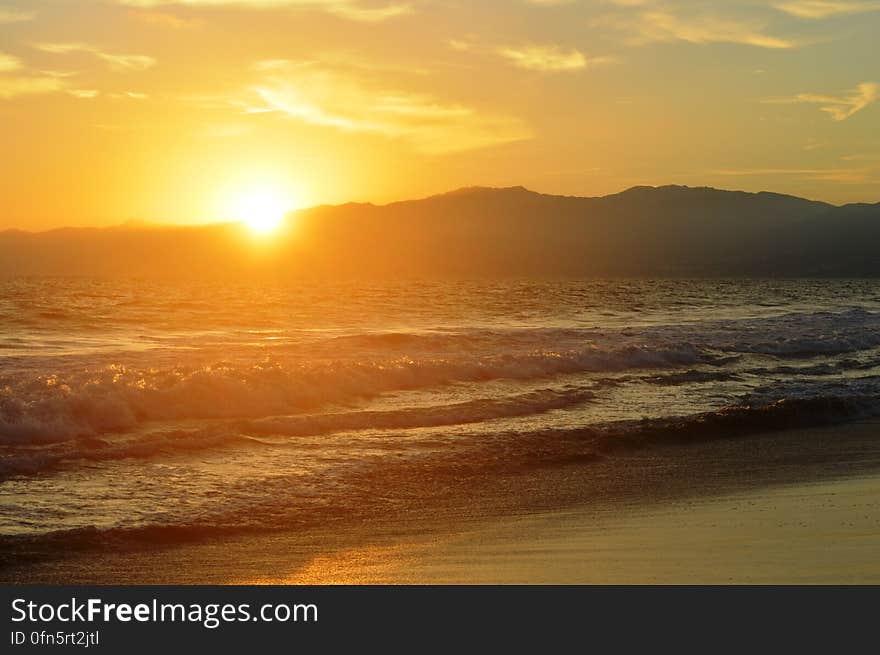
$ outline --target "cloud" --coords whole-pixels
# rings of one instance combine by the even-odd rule
[[[156,62],[154,58],[144,55],[113,54],[102,50],[92,45],[81,43],[43,43],[36,46],[38,50],[54,54],[67,54],[81,52],[90,54],[104,61],[115,71],[144,70],[153,66]]]
[[[452,39],[446,42],[451,49],[461,52],[472,52],[480,54],[489,54],[502,57],[520,68],[543,72],[570,72],[582,70],[590,67],[617,62],[617,57],[607,56],[588,57],[577,49],[565,49],[555,44],[543,45],[532,44],[517,46],[484,46],[476,42],[472,36],[462,39]]]
[[[826,112],[836,121],[843,121],[880,99],[880,85],[873,82],[862,82],[849,94],[837,96],[803,93],[792,97],[772,98],[763,101],[768,104],[820,104],[820,110]]]
[[[192,28],[199,25],[200,21],[196,19],[184,18],[171,13],[157,11],[139,10],[131,12],[137,19],[147,24],[176,30]]]
[[[388,19],[413,13],[412,7],[407,4],[402,4],[390,5],[379,7],[361,7],[354,5],[345,3],[332,5],[327,9],[334,14],[352,20],[364,22],[380,22]]]
[[[379,73],[387,73],[424,76],[430,73],[429,69],[407,62],[389,61],[377,61],[364,58],[363,54],[356,51],[337,50],[321,52],[314,57],[306,60],[302,59],[297,60],[284,58],[261,60],[254,63],[253,69],[260,72],[277,71],[308,66],[318,66],[343,70],[359,70],[368,74]]]
[[[77,98],[84,99],[93,99],[97,97],[101,93],[97,90],[91,89],[71,89],[67,91],[67,93]]]
[[[66,84],[62,76],[48,71],[33,73],[27,71],[21,61],[16,57],[0,52],[0,99],[8,99],[19,96],[55,92],[63,89]]]
[[[845,155],[841,155],[839,159],[846,161],[869,161],[880,160],[880,152],[876,152],[874,153],[858,153]]]
[[[590,66],[610,63],[615,60],[611,57],[601,57],[589,58],[576,49],[564,50],[557,46],[548,46],[531,45],[522,47],[502,47],[497,49],[497,54],[513,62],[516,66],[531,70],[549,72],[572,71],[581,70]]]
[[[605,2],[614,5],[622,7],[640,7],[659,4],[654,0],[605,0]]]
[[[0,77],[0,98],[4,99],[8,99],[24,95],[40,94],[56,92],[64,89],[64,81],[60,78],[52,76],[43,75],[33,76],[28,75],[24,76]]]
[[[473,46],[471,42],[467,40],[457,39],[450,39],[448,42],[449,47],[453,49],[458,51],[465,52],[471,50]]]
[[[0,73],[18,70],[22,67],[20,60],[13,56],[0,53]]]
[[[801,169],[795,168],[745,168],[743,169],[725,169],[709,171],[711,175],[726,176],[785,176],[802,177],[809,180],[856,184],[860,184],[871,181],[874,177],[872,169],[866,168],[805,168]]]
[[[78,99],[94,99],[101,94],[100,90],[73,87],[71,80],[77,73],[70,71],[36,70],[26,68],[18,58],[0,52],[0,99],[11,99],[19,96],[63,92]],[[126,55],[111,55],[100,51],[90,46],[79,44],[43,44],[36,47],[47,52],[62,54],[70,52],[86,51],[108,61],[112,67],[119,69],[143,68],[145,64],[138,56]],[[139,94],[126,93],[127,97],[139,97]],[[110,94],[112,98],[116,94]]]
[[[426,95],[371,87],[351,74],[308,63],[284,66],[278,62],[252,90],[254,99],[241,106],[245,113],[272,113],[308,124],[353,133],[376,134],[405,141],[419,152],[436,155],[471,150],[531,138],[531,131],[520,119],[492,114],[485,114],[472,107],[454,103],[445,103]]]
[[[322,10],[347,19],[366,22],[377,22],[401,16],[412,12],[412,7],[408,4],[365,5],[357,0],[116,0],[119,4],[142,8],[154,8],[164,6],[208,7],[234,7],[246,9],[276,9],[293,8]]]
[[[811,19],[823,19],[832,16],[861,13],[880,10],[880,2],[874,1],[842,0],[791,0],[772,4],[776,9],[800,18]]]
[[[708,15],[683,17],[664,9],[648,9],[639,11],[634,15],[607,15],[594,20],[595,25],[614,29],[628,35],[627,42],[631,45],[644,45],[652,43],[681,41],[696,44],[723,43],[733,43],[771,49],[786,49],[799,45],[793,40],[774,36],[764,32],[762,25],[729,18]]]
[[[29,21],[35,19],[36,13],[32,11],[26,11],[10,9],[0,9],[0,24],[5,24]]]

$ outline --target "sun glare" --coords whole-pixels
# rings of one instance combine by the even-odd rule
[[[281,226],[287,213],[294,208],[294,204],[282,194],[276,191],[265,189],[257,189],[244,193],[236,200],[235,215],[236,219],[247,225],[251,231],[259,235],[268,235],[278,230]]]

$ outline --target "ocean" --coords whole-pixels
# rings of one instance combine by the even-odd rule
[[[142,538],[172,540],[239,532],[296,529],[356,516],[376,507],[395,507],[463,480],[552,465],[590,466],[596,458],[613,458],[620,448],[648,448],[691,439],[734,438],[770,430],[871,417],[880,407],[880,288],[871,280],[635,280],[346,283],[198,283],[29,278],[0,281],[0,535],[6,544],[51,540],[59,544]]]

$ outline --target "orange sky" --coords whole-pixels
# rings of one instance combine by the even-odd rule
[[[551,193],[599,195],[634,185],[675,183],[786,192],[834,202],[880,201],[880,67],[876,53],[880,3],[866,0],[696,2],[689,0],[488,0],[478,3],[455,0],[88,0],[3,1],[0,5],[0,129],[4,153],[0,173],[0,228],[44,229],[64,225],[107,225],[134,219],[180,223],[236,219],[243,197],[265,192],[293,207],[353,200],[381,202],[426,195],[465,185],[521,185]]]

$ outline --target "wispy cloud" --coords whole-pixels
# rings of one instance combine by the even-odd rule
[[[565,50],[557,46],[528,45],[520,47],[501,47],[496,50],[497,54],[513,62],[516,66],[526,69],[547,72],[575,71],[584,69],[590,66],[612,63],[614,58],[605,56],[589,58],[577,49]]]
[[[376,134],[407,141],[415,150],[428,154],[441,154],[470,150],[530,138],[532,133],[523,122],[516,118],[482,112],[472,107],[461,104],[444,102],[423,94],[372,87],[356,76],[310,63],[285,66],[277,62],[252,89],[255,99],[242,109],[247,113],[273,113],[308,124],[347,132]]]
[[[140,92],[128,91],[119,92],[111,93],[109,97],[116,99],[122,99],[143,100],[148,99],[150,95]]]
[[[18,96],[49,93],[56,92],[62,90],[65,85],[62,78],[45,75],[23,75],[7,77],[0,76],[0,98],[5,99],[13,98]]]
[[[17,58],[0,52],[0,73],[18,70],[22,67],[21,61]]]
[[[147,24],[176,30],[189,29],[197,26],[201,23],[198,19],[181,17],[173,13],[159,11],[143,10],[133,10],[132,14],[140,21]]]
[[[741,177],[753,176],[768,177],[800,177],[808,180],[855,184],[861,184],[872,181],[875,177],[873,169],[867,168],[743,168],[741,169],[724,169],[709,171],[710,175]]]
[[[98,58],[108,64],[114,71],[144,70],[153,66],[157,62],[154,58],[144,55],[117,54],[107,52],[93,45],[82,43],[41,43],[36,46],[38,50],[54,54],[88,53]]]
[[[51,71],[30,71],[21,67],[12,75],[0,75],[0,99],[7,100],[21,96],[56,93],[65,93],[74,98],[87,100],[96,98],[102,93],[98,90],[72,87],[70,79],[74,73],[62,73]]]
[[[815,140],[817,139],[810,138],[806,142],[801,148],[805,151],[812,151],[819,150],[825,148],[829,145],[828,142]]]
[[[76,98],[85,99],[93,99],[99,96],[100,92],[94,89],[71,89],[66,92]]]
[[[267,72],[306,67],[316,67],[331,68],[335,70],[357,70],[369,74],[386,73],[423,76],[429,74],[430,69],[407,62],[387,61],[379,61],[368,59],[355,51],[335,50],[317,53],[315,57],[308,59],[288,59],[284,58],[261,60],[254,63],[253,68],[259,72]]]
[[[27,70],[19,58],[0,52],[0,99],[9,99],[17,96],[48,93],[62,90],[66,85],[63,76],[49,72],[32,72]]]
[[[5,24],[23,22],[33,20],[36,16],[36,12],[32,11],[28,11],[11,9],[0,9],[0,24]]]
[[[840,156],[840,159],[844,161],[880,161],[880,152],[876,152],[872,153],[858,153],[843,155]]]
[[[819,109],[829,114],[834,121],[844,121],[880,99],[880,85],[873,82],[863,82],[852,91],[842,95],[825,95],[809,93],[804,93],[789,97],[770,98],[763,101],[768,104],[813,104],[820,105]]]
[[[356,0],[117,0],[120,4],[143,8],[154,8],[163,6],[214,7],[226,6],[247,9],[275,9],[294,8],[323,10],[347,19],[366,22],[377,22],[401,16],[412,12],[412,5],[399,3],[381,5],[365,4]]]
[[[412,5],[406,4],[397,4],[375,7],[366,7],[345,3],[338,3],[336,4],[331,4],[328,9],[333,14],[352,20],[364,22],[380,22],[393,18],[413,13]]]
[[[629,45],[643,45],[652,43],[681,41],[696,44],[723,43],[733,43],[771,49],[786,49],[795,47],[799,44],[791,39],[775,36],[765,32],[765,26],[759,23],[712,15],[679,14],[666,9],[650,7],[646,9],[639,4],[633,5],[639,9],[636,13],[612,14],[598,18],[593,22],[598,26],[611,28],[623,33]]]
[[[20,96],[61,92],[78,99],[93,99],[102,94],[100,90],[75,86],[73,80],[78,73],[71,71],[37,70],[25,66],[19,58],[0,52],[0,98],[8,99]],[[42,44],[35,46],[42,51],[59,54],[65,54],[73,52],[87,52],[105,61],[115,70],[141,70],[153,64],[152,58],[135,55],[118,55],[106,53],[96,48],[84,44],[69,43],[65,44]],[[141,94],[128,93],[131,98]],[[119,94],[108,94],[113,97]]]
[[[452,39],[447,42],[449,47],[460,52],[470,52],[501,57],[520,68],[542,72],[570,72],[583,70],[591,67],[618,62],[617,57],[607,56],[588,56],[576,48],[567,48],[554,44],[503,45],[497,46],[480,44],[472,35],[465,38]]]
[[[880,10],[880,2],[873,0],[868,1],[850,0],[790,0],[772,4],[776,9],[800,18],[811,19],[822,19],[838,15],[854,14]]]

